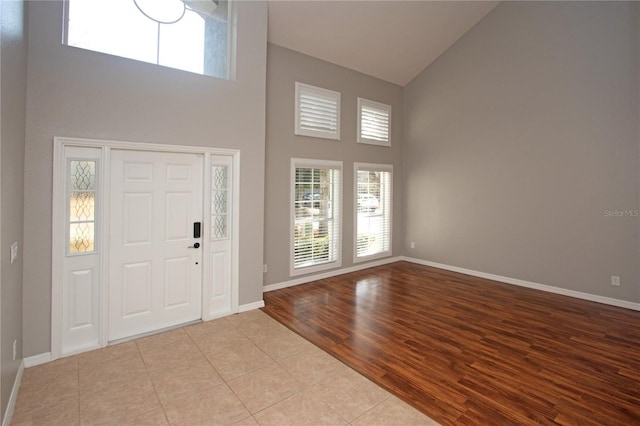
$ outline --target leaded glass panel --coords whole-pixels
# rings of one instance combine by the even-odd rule
[[[68,165],[68,181],[67,186],[68,214],[67,218],[68,226],[68,254],[80,254],[93,253],[96,249],[95,242],[96,176],[97,162],[93,160],[69,160]]]
[[[229,234],[229,175],[229,167],[225,165],[212,165],[211,172],[211,186],[212,190],[211,197],[211,210],[212,214],[211,221],[211,238],[215,240],[228,238]]]

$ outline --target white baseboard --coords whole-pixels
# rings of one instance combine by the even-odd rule
[[[51,352],[48,352],[37,355],[25,358],[23,360],[25,368],[33,367],[39,365],[44,364],[53,360]]]
[[[358,271],[399,261],[404,259],[401,257],[391,257],[393,258],[388,258],[365,263],[355,265],[347,268],[343,268],[319,274],[312,275],[278,283],[270,284],[263,287],[263,292],[268,292],[294,286],[332,277]]]
[[[265,304],[263,300],[247,304],[241,305],[238,308],[238,313],[246,312],[249,311],[265,307]]]
[[[2,426],[9,426],[11,423],[15,409],[22,378],[25,366],[25,362],[24,358],[20,364],[8,402],[8,404],[3,417]]]
[[[640,303],[636,303],[572,290],[532,282],[513,278],[496,275],[439,263],[408,257],[403,257],[402,260],[414,263],[464,274],[524,287],[548,292],[576,298],[614,306],[633,310],[640,311]]]

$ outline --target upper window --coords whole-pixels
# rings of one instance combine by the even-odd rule
[[[295,85],[296,96],[295,115],[295,134],[300,135],[340,140],[340,93],[325,89],[296,82]]]
[[[342,162],[316,160],[292,159],[291,214],[292,221],[291,236],[291,275],[315,272],[322,270],[341,266],[341,227],[340,223],[341,211],[341,180]]]
[[[68,0],[66,11],[65,41],[67,45],[137,60],[220,78],[229,78],[230,34],[229,16],[230,4],[226,0]]]
[[[355,202],[356,208],[355,216],[356,228],[354,258],[355,262],[391,255],[392,198],[392,173],[393,169],[391,165],[355,163],[354,167],[355,177]]]
[[[385,146],[391,146],[391,106],[361,98],[358,98],[358,127],[357,142]]]

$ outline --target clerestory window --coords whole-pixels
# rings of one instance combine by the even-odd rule
[[[231,3],[227,0],[67,0],[65,11],[65,44],[75,47],[104,53],[214,77],[228,79],[230,74],[231,42],[231,30],[230,19]]]

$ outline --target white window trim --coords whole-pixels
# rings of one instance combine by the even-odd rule
[[[338,161],[320,160],[296,158],[292,158],[291,163],[290,186],[290,245],[289,249],[290,269],[290,276],[296,276],[310,274],[330,269],[340,268],[342,265],[342,243],[343,221],[342,214],[343,196],[342,198],[344,177],[343,168],[343,161]],[[336,248],[337,252],[335,261],[297,269],[294,266],[294,255],[295,205],[295,173],[297,167],[320,168],[331,168],[340,170],[340,185],[336,188],[338,205],[338,212],[336,213],[339,223]]]
[[[315,137],[334,140],[340,140],[341,116],[341,93],[334,91],[306,84],[298,82],[295,82],[295,135]],[[301,127],[300,95],[304,91],[320,96],[332,98],[336,101],[337,107],[336,106],[337,130],[334,132],[300,128]]]
[[[360,263],[391,256],[393,248],[393,165],[386,164],[364,163],[355,162],[354,165],[354,173],[353,220],[353,264]],[[390,178],[389,187],[390,185],[389,202],[390,206],[389,213],[389,250],[372,255],[360,257],[357,256],[357,217],[358,213],[357,202],[357,185],[358,171],[381,171],[390,173]]]
[[[389,147],[391,146],[392,134],[392,107],[389,105],[381,103],[358,97],[357,100],[357,143],[375,145]],[[388,141],[381,141],[373,139],[365,138],[361,136],[362,106],[366,106],[384,111],[388,114]]]

